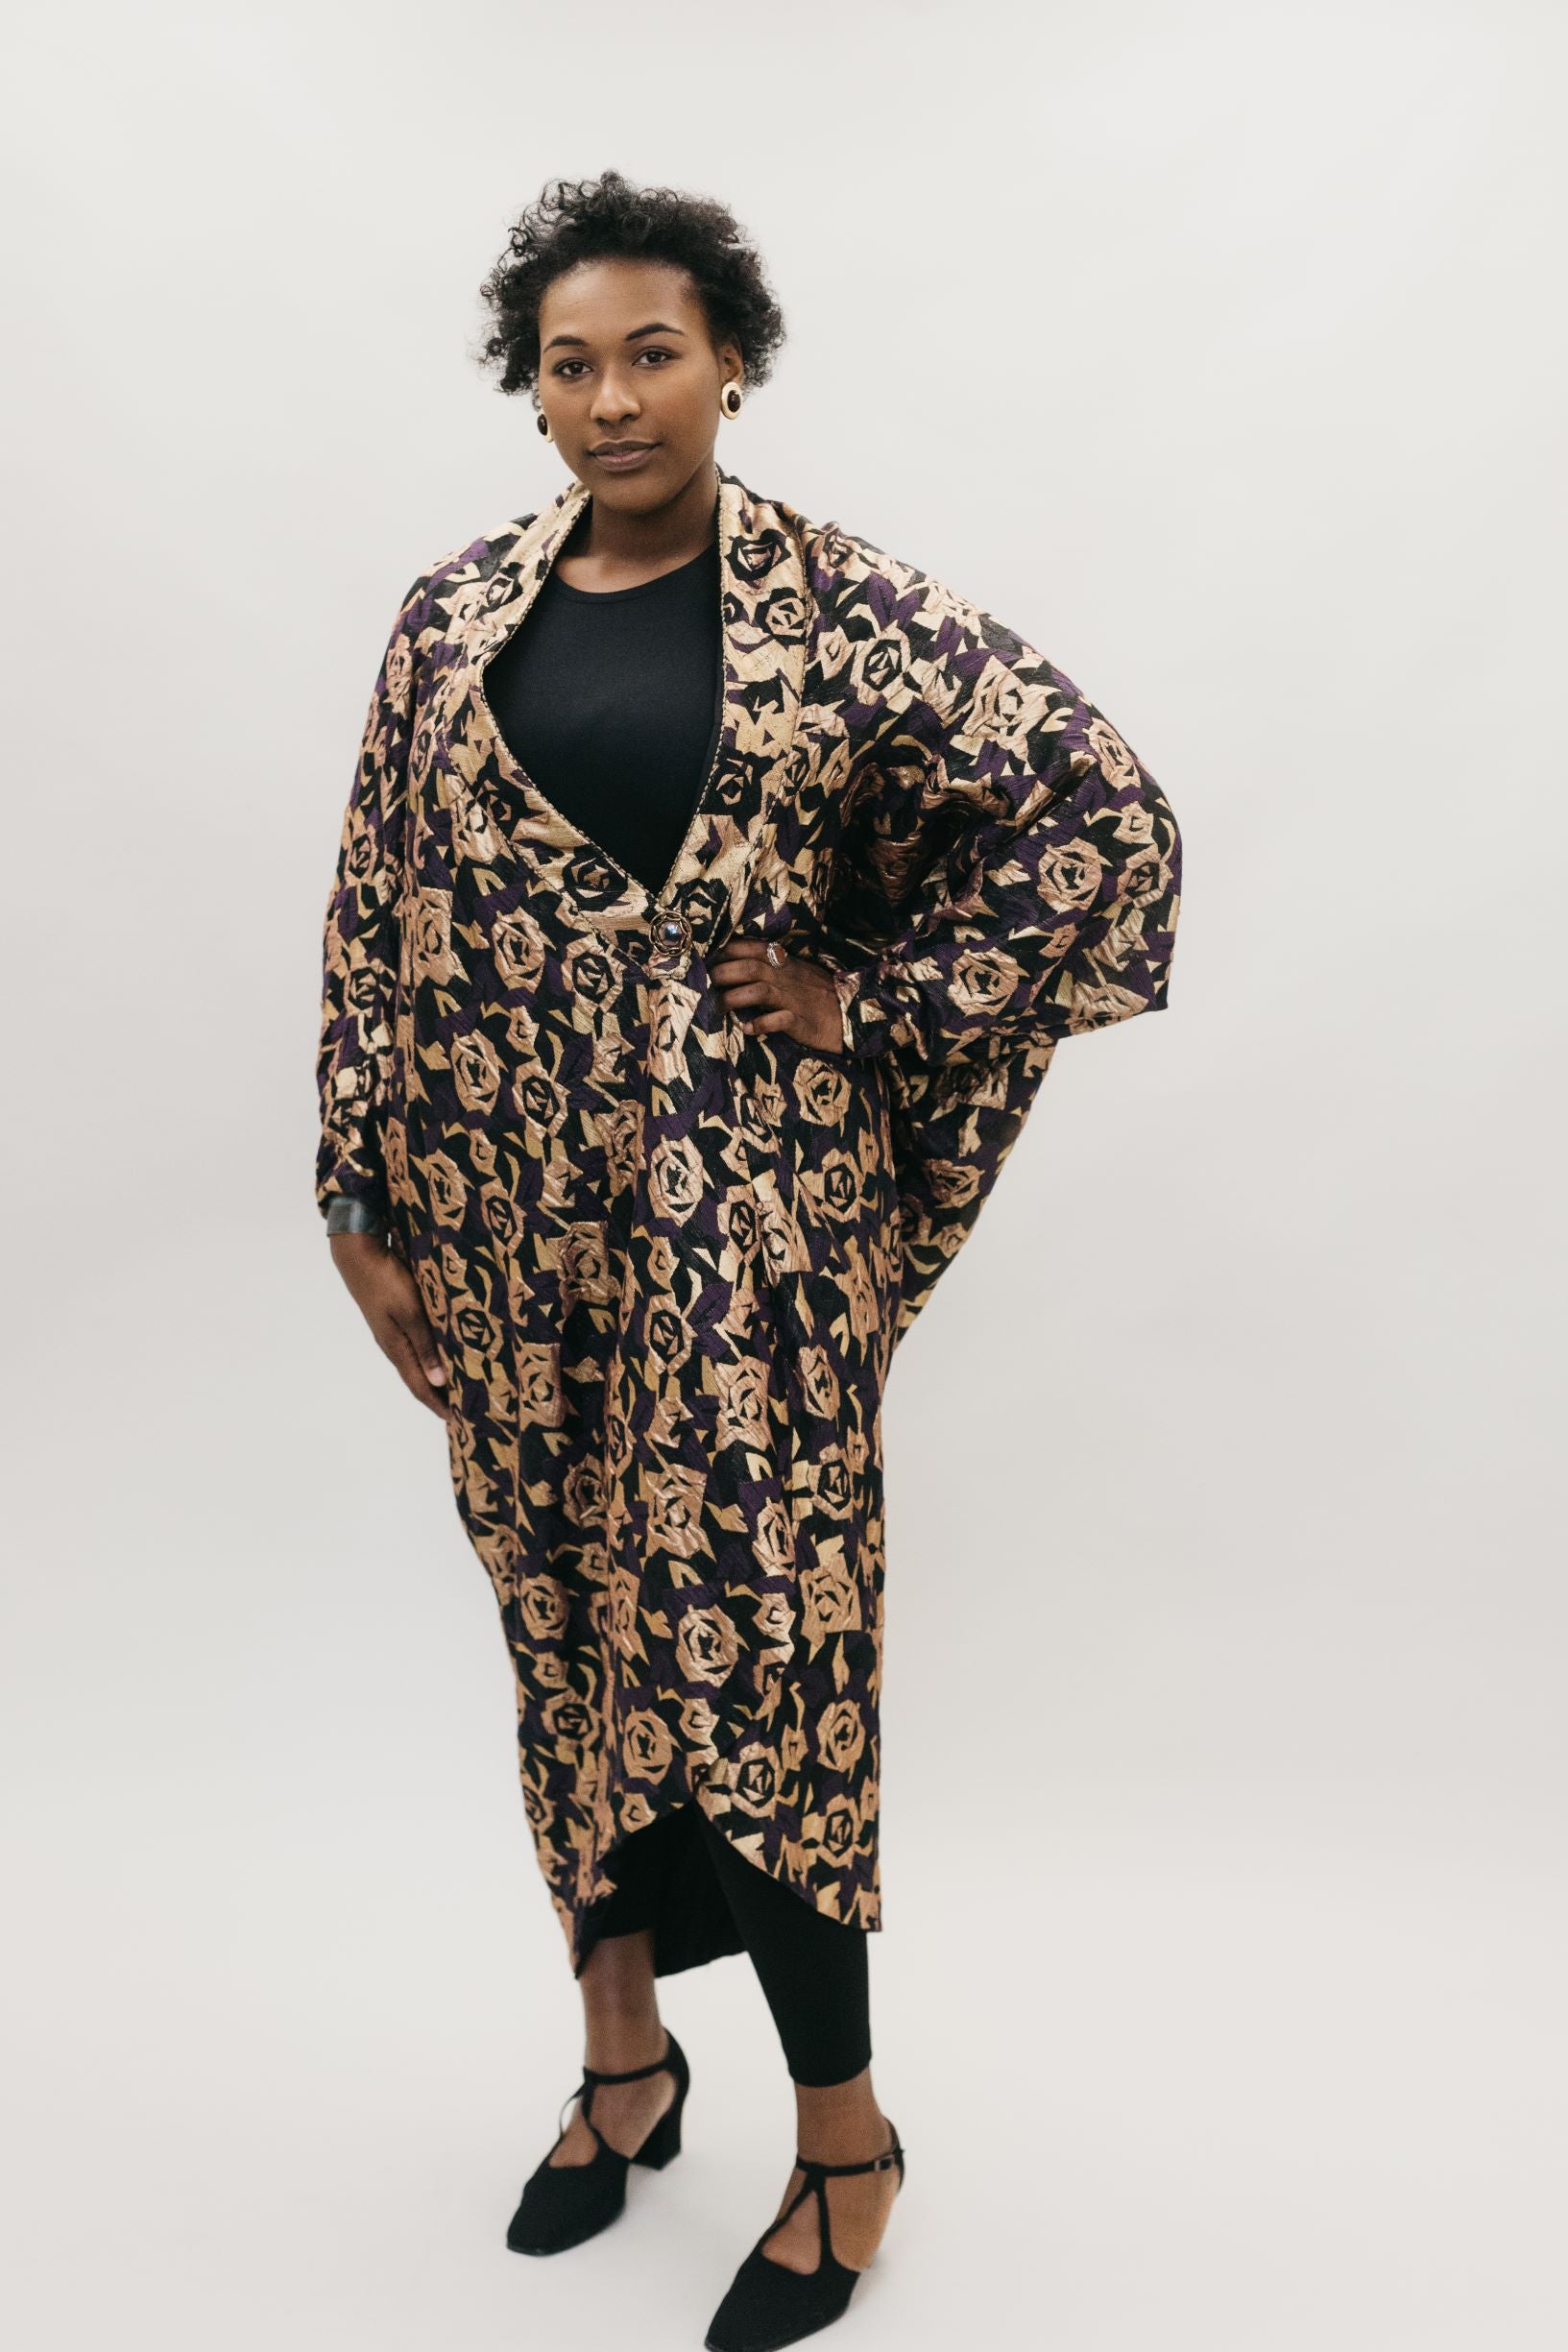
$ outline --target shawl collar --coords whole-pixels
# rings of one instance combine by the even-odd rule
[[[544,796],[513,758],[497,729],[483,691],[483,666],[523,621],[591,493],[575,478],[527,524],[483,576],[476,567],[470,594],[453,598],[450,622],[459,642],[451,742],[454,850],[492,871],[499,887],[514,880],[506,868],[523,861],[569,896],[617,951],[661,972],[684,971],[691,954],[706,954],[739,920],[751,880],[791,785],[810,614],[804,553],[789,513],[717,469],[723,667],[722,710],[715,756],[673,868],[657,893],[630,875]]]

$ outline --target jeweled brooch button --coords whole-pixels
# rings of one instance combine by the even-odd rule
[[[657,924],[655,934],[661,947],[672,951],[689,948],[692,936],[691,927],[685,915],[672,911],[662,916]]]

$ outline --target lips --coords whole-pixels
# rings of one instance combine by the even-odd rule
[[[613,446],[590,451],[590,455],[598,463],[609,470],[617,471],[632,470],[648,459],[657,448],[658,444],[640,444],[618,449]]]

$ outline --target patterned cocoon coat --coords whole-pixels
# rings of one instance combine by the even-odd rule
[[[485,701],[483,666],[520,624],[589,495],[581,483],[435,564],[403,599],[373,694],[326,918],[316,1199],[347,1194],[381,1206],[448,1362],[450,1470],[459,1516],[494,1585],[515,1670],[523,1792],[538,1858],[575,1969],[584,1964],[627,1836],[695,1801],[744,1855],[832,1918],[880,1927],[879,1708],[885,1571],[880,1402],[893,1352],[976,1222],[1061,1039],[1166,1006],[1179,901],[1181,838],[1166,797],[1108,720],[1026,643],[925,573],[718,473],[725,677],[720,743],[672,873],[655,895],[551,805],[512,758]],[[842,1014],[836,1051],[747,1031],[709,980],[710,963],[735,933],[771,936],[832,973]],[[696,1842],[655,1932],[661,1975],[740,1948]]]

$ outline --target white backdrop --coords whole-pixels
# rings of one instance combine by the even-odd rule
[[[618,169],[724,197],[763,249],[791,333],[775,378],[718,441],[732,472],[946,578],[1047,651],[1137,746],[1183,826],[1188,880],[1168,1012],[1063,1046],[995,1198],[900,1354],[887,1395],[889,1557],[882,1932],[872,1945],[877,2088],[909,2147],[907,2187],[845,2328],[864,2346],[1053,2345],[1060,2352],[1554,2352],[1564,2340],[1564,1774],[1559,1348],[1562,482],[1562,12],[1542,4],[718,7],[63,5],[13,35],[7,312],[20,358],[10,484],[6,1811],[8,2110],[0,2323],[29,2351],[368,2352],[690,2346],[788,2177],[793,2105],[762,2000],[740,1955],[661,1987],[694,2071],[683,2164],[635,2180],[625,2221],[554,2265],[506,2256],[503,2224],[579,2073],[578,2000],[525,1830],[504,1641],[448,1490],[444,1435],[379,1357],[330,1265],[312,1196],[319,932],[365,704],[399,596],[434,557],[562,487],[560,461],[475,364],[479,280],[545,178]]]

